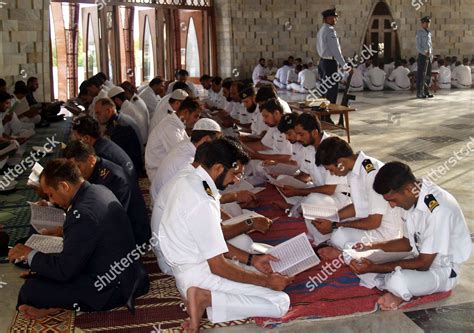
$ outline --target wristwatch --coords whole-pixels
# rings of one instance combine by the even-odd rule
[[[246,265],[251,266],[252,262],[253,254],[249,254],[248,257],[248,259]]]
[[[245,221],[246,225],[251,227],[252,226],[253,226],[254,221],[252,220],[254,219],[250,218],[246,220]]]
[[[337,223],[339,222],[332,222],[332,224],[331,225],[333,230],[337,229],[338,228]]]

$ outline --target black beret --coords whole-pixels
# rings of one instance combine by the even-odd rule
[[[333,16],[337,17],[338,15],[336,11],[336,9],[329,9],[322,12],[322,14],[323,17],[328,17]]]
[[[255,88],[252,86],[248,86],[239,92],[239,98],[243,100],[249,97],[256,95]]]
[[[424,22],[428,23],[431,22],[431,18],[430,16],[426,16],[422,18],[421,21],[422,23],[426,23]]]

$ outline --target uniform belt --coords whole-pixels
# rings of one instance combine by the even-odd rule
[[[348,197],[351,197],[351,194],[348,192],[341,192],[342,194]]]
[[[330,60],[335,60],[335,58],[333,57],[321,57],[321,59]]]

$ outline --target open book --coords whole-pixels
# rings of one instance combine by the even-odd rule
[[[65,214],[63,210],[57,208],[46,206],[41,206],[34,203],[29,202],[31,210],[31,218],[30,222],[34,229],[40,234],[44,229],[48,230],[63,226],[65,219]]]
[[[43,169],[43,168],[39,163],[35,163],[30,174],[28,178],[27,184],[28,186],[32,186],[39,187],[39,178]]]
[[[237,183],[229,185],[223,192],[222,190],[222,194],[225,194],[238,191],[248,191],[253,193],[256,194],[264,190],[266,188],[262,187],[255,187],[251,184],[245,180],[242,180]]]
[[[263,167],[264,171],[268,174],[276,174],[289,175],[293,175],[297,172],[299,168],[297,165],[293,165],[281,163],[277,163],[276,165],[269,166],[265,166]]]
[[[356,250],[352,249],[346,249],[342,252],[344,252],[344,257],[349,256],[353,259],[358,260],[365,258],[377,264],[379,264],[401,260],[406,259],[413,258],[412,252],[386,252],[382,250],[378,249],[369,250],[360,252]]]
[[[264,216],[252,211],[245,211],[244,214],[237,216],[227,220],[223,221],[222,222],[223,225],[231,225],[239,223],[244,221],[248,219],[260,217],[264,217]]]
[[[312,183],[305,183],[293,177],[289,176],[281,176],[276,179],[270,176],[267,176],[268,180],[268,182],[278,187],[290,186],[299,189],[312,187]]]
[[[25,243],[25,245],[31,248],[40,252],[49,254],[50,253],[61,253],[63,250],[63,238],[61,237],[50,236],[34,234],[29,237],[29,238]]]
[[[340,221],[337,207],[333,206],[329,206],[325,207],[311,204],[303,203],[301,204],[303,215],[306,219],[312,220],[317,219],[324,219],[329,220],[334,222],[338,222]]]
[[[274,272],[280,273],[283,275],[293,276],[319,264],[320,260],[315,253],[305,233],[303,233],[295,237],[276,246],[267,252],[269,254],[279,259],[279,261],[271,261],[270,264]]]

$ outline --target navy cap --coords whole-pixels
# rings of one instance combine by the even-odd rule
[[[336,9],[329,9],[322,12],[322,14],[323,17],[328,17],[333,16],[338,17],[338,15],[336,11]]]
[[[423,23],[429,23],[431,22],[431,18],[430,16],[426,16],[422,18],[421,21]]]
[[[247,87],[240,91],[239,95],[240,99],[244,100],[245,99],[249,97],[251,97],[255,95],[256,94],[255,89],[252,85],[251,86],[247,86]]]

